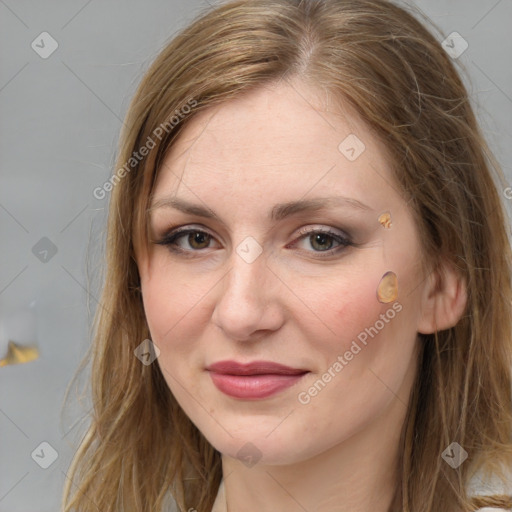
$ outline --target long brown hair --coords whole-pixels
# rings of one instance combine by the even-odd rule
[[[144,315],[134,247],[147,243],[147,211],[157,172],[170,145],[198,112],[266,84],[294,77],[331,94],[333,98],[349,103],[391,152],[396,179],[409,201],[429,268],[436,268],[442,258],[449,260],[466,280],[468,295],[466,311],[455,327],[428,335],[420,334],[421,348],[418,370],[402,432],[401,477],[392,511],[449,512],[474,510],[479,506],[512,506],[512,496],[468,498],[466,485],[477,470],[505,479],[504,469],[512,466],[512,322],[511,255],[508,220],[498,190],[506,186],[501,168],[484,140],[459,73],[433,32],[406,8],[381,0],[233,0],[204,11],[162,50],[143,78],[130,105],[120,139],[115,172],[111,180],[98,188],[97,195],[110,195],[105,279],[100,304],[95,315],[93,344],[79,370],[90,360],[93,409],[90,425],[69,469],[63,499],[65,511],[160,511],[172,494],[181,511],[210,512],[222,475],[220,452],[213,448],[177,404],[157,364],[143,365],[134,355],[135,348],[150,335]],[[453,441],[461,445],[470,457],[455,470],[440,455]],[[151,148],[143,157],[141,147]]]

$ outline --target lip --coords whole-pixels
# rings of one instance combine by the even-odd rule
[[[223,374],[244,376],[251,375],[263,375],[267,374],[290,375],[294,375],[303,374],[309,370],[304,369],[294,368],[277,363],[262,360],[245,363],[241,363],[231,360],[226,360],[212,364],[205,369]]]
[[[275,394],[295,384],[309,371],[304,369],[293,368],[269,361],[255,361],[245,364],[234,361],[221,361],[207,367],[214,385],[222,392],[229,396],[244,399],[262,399]]]

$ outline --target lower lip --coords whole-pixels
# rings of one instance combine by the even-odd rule
[[[211,378],[216,387],[222,392],[232,397],[246,399],[260,399],[268,397],[277,393],[297,383],[306,373],[297,375],[268,374],[264,375],[259,375],[243,376],[222,374],[210,371]]]

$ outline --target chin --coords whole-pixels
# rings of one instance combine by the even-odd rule
[[[204,435],[212,446],[223,455],[238,460],[249,468],[256,464],[271,465],[289,465],[303,461],[315,455],[316,451],[311,447],[307,447],[302,444],[298,446],[297,436],[292,436],[283,430],[283,436],[274,436],[275,432],[269,435],[272,429],[263,428],[263,431],[255,431],[253,426],[252,431],[245,430],[243,435],[238,435],[230,430],[234,437],[232,437],[224,431],[216,436]]]

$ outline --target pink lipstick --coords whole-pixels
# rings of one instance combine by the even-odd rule
[[[301,379],[309,370],[294,368],[268,361],[256,361],[244,364],[233,361],[221,361],[207,367],[214,384],[220,391],[231,397],[245,399],[262,399],[275,394],[293,385]]]

